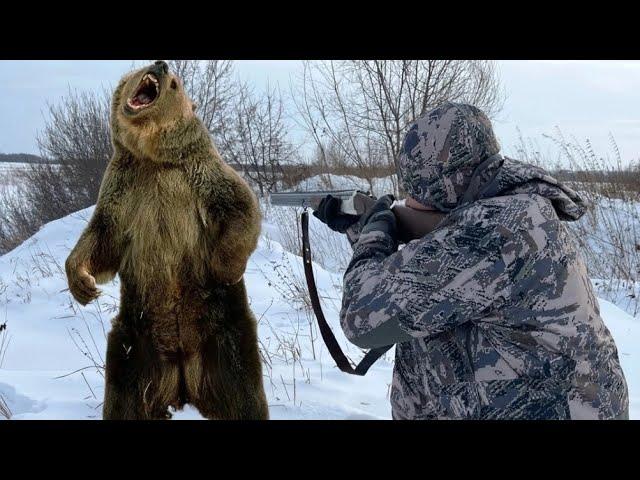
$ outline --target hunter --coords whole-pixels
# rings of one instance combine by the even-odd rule
[[[447,102],[418,118],[406,132],[398,161],[398,177],[407,196],[406,207],[447,213],[436,230],[399,248],[396,219],[391,210],[394,196],[382,196],[370,212],[361,218],[338,213],[340,199],[325,197],[314,214],[332,229],[343,233],[357,227],[352,258],[345,274],[340,323],[349,341],[364,349],[396,344],[391,399],[393,419],[628,419],[628,390],[613,338],[599,314],[599,305],[574,238],[562,222],[579,220],[587,208],[578,194],[541,168],[502,156],[489,119],[480,109],[470,105]]]

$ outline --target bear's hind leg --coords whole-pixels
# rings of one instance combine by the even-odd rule
[[[185,369],[185,377],[189,400],[203,416],[209,419],[232,420],[269,420],[268,406],[263,386],[262,369],[254,324],[252,319],[244,327],[231,329],[212,335],[204,341],[200,352],[186,362]]]
[[[116,321],[108,337],[103,414],[103,420],[130,420],[171,419],[168,409],[169,406],[175,404],[178,395],[179,373],[177,365],[162,359],[153,347],[149,338],[132,335],[127,329]]]

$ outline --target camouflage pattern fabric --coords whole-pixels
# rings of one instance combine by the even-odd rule
[[[499,156],[489,121],[475,107],[448,104],[420,118],[408,132],[399,176],[422,203],[427,199],[449,213],[435,231],[399,249],[395,239],[379,230],[361,234],[354,246],[354,255],[345,274],[341,324],[349,340],[364,349],[397,343],[391,399],[394,419],[613,419],[628,411],[628,391],[614,342],[599,313],[599,306],[574,240],[561,221],[579,219],[586,207],[577,194],[548,175],[543,169]],[[423,139],[421,134],[436,131],[435,138]]]
[[[399,166],[398,176],[406,192],[412,197],[424,205],[432,205],[445,212],[455,208],[464,194],[476,167],[485,159],[499,152],[499,145],[494,135],[490,121],[483,112],[473,106],[447,102],[419,118],[410,127],[404,139],[403,146],[398,162]]]

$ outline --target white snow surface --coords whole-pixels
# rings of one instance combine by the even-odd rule
[[[92,367],[91,355],[100,365],[105,354],[106,336],[118,305],[119,285],[117,279],[101,287],[103,292],[98,301],[83,307],[73,300],[68,291],[64,271],[64,261],[77,240],[92,212],[92,207],[45,225],[38,233],[18,247],[0,258],[0,323],[7,323],[6,333],[10,340],[0,372],[0,392],[13,414],[12,419],[100,419],[104,384],[102,370]],[[335,367],[318,334],[315,323],[311,323],[314,342],[309,338],[310,320],[315,321],[293,298],[285,283],[294,276],[299,283],[302,270],[302,259],[285,251],[277,241],[263,237],[251,258],[245,276],[251,306],[259,323],[259,335],[263,353],[269,359],[264,364],[264,382],[272,419],[390,419],[388,392],[392,372],[391,355],[379,361],[364,378],[344,374]],[[328,320],[347,354],[357,361],[363,352],[347,342],[341,331],[338,320],[339,290],[342,274],[327,271],[316,265],[315,272]],[[201,419],[196,409],[187,407],[184,411],[175,413],[174,419]],[[274,230],[273,225],[265,225],[265,233]]]
[[[0,371],[0,393],[15,419],[100,419],[104,382],[100,367],[106,348],[106,336],[118,305],[119,285],[117,280],[102,286],[103,295],[85,308],[73,301],[68,291],[64,271],[64,262],[94,209],[90,208],[45,225],[38,233],[18,247],[0,258],[0,324],[6,322],[5,336],[10,340]],[[320,338],[313,318],[299,300],[299,289],[304,288],[301,258],[285,250],[280,242],[278,224],[265,222],[259,246],[251,257],[245,277],[251,306],[259,323],[259,336],[264,359],[264,382],[272,419],[390,419],[389,393],[392,371],[393,350],[375,364],[364,378],[343,374],[335,366]],[[621,361],[630,388],[631,418],[640,419],[640,319],[630,315],[608,301],[600,300],[602,315],[617,344]],[[342,275],[340,268],[330,271],[316,264],[315,273],[327,318],[347,355],[357,362],[363,351],[346,341],[338,321]],[[195,408],[186,407],[184,411],[174,413],[174,419],[201,419]]]

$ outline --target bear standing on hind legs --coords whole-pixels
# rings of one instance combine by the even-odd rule
[[[105,283],[119,273],[121,282],[120,309],[108,338],[103,419],[169,419],[168,407],[181,408],[188,402],[209,419],[268,419],[268,408],[263,387],[255,319],[249,307],[243,277],[249,256],[257,246],[261,218],[257,200],[247,184],[221,159],[178,78],[169,72],[167,63],[159,61],[152,66],[130,73],[121,80],[112,97],[111,126],[114,154],[104,176],[95,212],[65,264],[71,294],[84,305],[98,297],[97,283]]]

